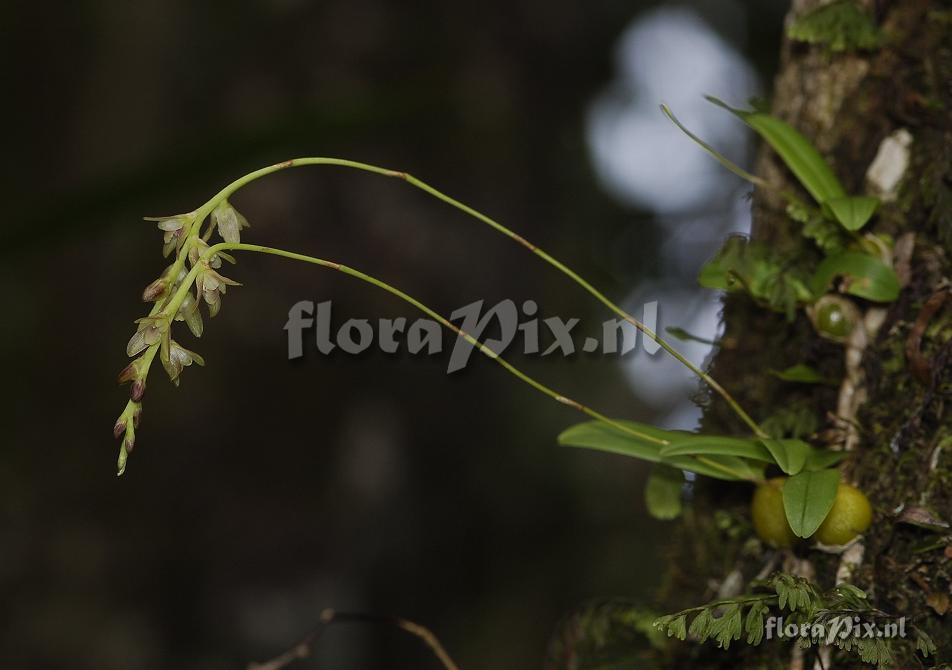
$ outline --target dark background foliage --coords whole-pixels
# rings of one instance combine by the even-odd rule
[[[646,517],[642,500],[643,464],[555,447],[555,434],[578,418],[480,359],[455,376],[445,375],[446,357],[320,355],[310,344],[304,361],[287,362],[284,323],[295,300],[334,300],[335,317],[417,316],[391,297],[336,274],[263,257],[243,256],[233,274],[240,282],[200,341],[182,340],[206,356],[208,368],[187,370],[179,390],[153,374],[136,451],[125,476],[116,480],[110,428],[126,397],[114,383],[134,319],[146,312],[137,296],[162,268],[159,233],[140,216],[190,210],[246,170],[297,155],[338,155],[410,171],[508,223],[620,299],[641,282],[674,272],[656,259],[665,229],[653,213],[613,197],[596,177],[586,140],[586,113],[614,76],[618,40],[628,25],[658,5],[646,2],[415,4],[360,1],[8,3],[3,10],[6,133],[3,172],[2,278],[6,299],[0,353],[5,379],[3,447],[0,451],[0,667],[229,669],[278,652],[312,627],[323,607],[401,614],[432,626],[464,667],[539,668],[549,633],[560,615],[588,597],[619,594],[651,601],[667,527]],[[233,200],[253,223],[248,240],[322,255],[372,272],[447,312],[478,299],[535,299],[547,315],[606,318],[586,296],[517,246],[397,182],[333,169],[304,168],[261,180]],[[774,69],[784,3],[697,0],[680,5],[741,52],[766,82]],[[543,380],[610,413],[648,419],[664,412],[636,398],[616,359],[578,358],[522,362]],[[419,646],[393,631],[359,627],[330,633],[305,667],[421,667],[431,662]],[[695,151],[686,141],[671,151]]]

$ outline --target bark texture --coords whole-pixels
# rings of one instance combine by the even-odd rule
[[[880,48],[835,54],[824,46],[785,41],[772,101],[772,112],[802,131],[828,159],[849,193],[869,192],[866,173],[884,139],[904,127],[912,137],[909,164],[894,200],[883,204],[872,229],[897,239],[897,271],[906,283],[899,300],[881,309],[857,300],[872,329],[866,345],[847,356],[843,346],[821,339],[801,311],[793,323],[754,305],[746,296],[732,295],[724,303],[725,336],[711,363],[712,375],[730,389],[757,419],[810,427],[815,444],[841,445],[850,438],[856,447],[844,473],[867,493],[875,508],[874,524],[865,538],[865,556],[851,578],[881,609],[916,620],[936,640],[941,661],[952,662],[952,611],[947,613],[952,585],[952,540],[947,532],[935,532],[903,521],[913,509],[952,521],[952,421],[948,412],[952,387],[952,296],[948,296],[952,229],[952,6],[948,2],[907,0],[866,5],[884,35]],[[764,567],[772,553],[749,538],[748,492],[739,487],[700,481],[693,513],[685,518],[672,545],[671,567],[660,595],[665,612],[697,605],[716,597],[727,579],[746,583]],[[790,645],[773,643],[751,648],[740,642],[727,653],[708,645],[680,644],[662,667],[721,668],[792,668]],[[815,246],[784,213],[784,202],[760,191],[755,196],[753,237],[794,258],[819,257]],[[809,363],[835,379],[853,378],[855,395],[844,404],[844,388],[805,386],[781,382],[766,372],[800,362]],[[797,558],[811,561],[819,585],[832,587],[841,558],[802,546],[795,550]],[[707,398],[703,429],[713,432],[745,432],[727,407],[716,398]],[[799,188],[776,155],[765,149],[759,155],[757,174],[786,187]],[[932,667],[936,661],[915,656],[908,647],[894,645],[897,668]],[[831,660],[834,668],[867,667],[850,654],[836,652]],[[796,1],[788,22],[818,3]],[[856,413],[845,421],[838,417],[846,406]],[[792,557],[778,556],[778,567]]]

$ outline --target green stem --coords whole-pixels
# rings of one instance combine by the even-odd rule
[[[596,420],[611,426],[620,431],[660,446],[668,445],[670,441],[643,433],[608,417],[550,388],[523,372],[443,316],[420,301],[399,289],[375,277],[337,262],[275,248],[252,244],[223,242],[207,248],[160,312],[171,321],[179,309],[205,262],[221,251],[246,251],[267,254],[316,265],[341,272],[382,289],[410,304],[463,339],[486,356],[494,361],[523,382],[560,403],[573,408]],[[754,481],[747,474],[734,471],[729,466],[698,455],[698,460],[739,479]],[[147,352],[149,365],[156,352],[158,345],[153,345]],[[124,465],[124,457],[119,461]]]
[[[755,602],[762,602],[770,600],[776,600],[778,596],[775,594],[765,594],[735,599],[720,599],[712,601],[703,605],[687,608],[667,616],[676,617],[685,613],[699,612],[702,610],[728,605],[744,605]]]
[[[637,431],[557,392],[526,374],[437,312],[403,291],[377,278],[355,269],[336,262],[275,248],[245,243],[220,243],[210,247],[204,252],[200,261],[195,264],[161,312],[170,319],[174,317],[188,293],[204,262],[220,251],[246,251],[267,254],[308,263],[338,271],[382,289],[410,304],[462,338],[468,343],[525,383],[562,404],[570,406],[594,419],[607,424],[618,430],[632,435],[642,440],[663,446],[670,443],[666,440]]]
[[[683,125],[666,105],[662,104],[660,107],[662,112],[685,134],[729,171],[755,185],[767,189],[772,189],[771,185],[767,181],[748,172],[731,161],[709,144],[693,133]]]
[[[610,300],[596,288],[570,268],[521,236],[488,216],[459,201],[405,172],[392,170],[369,164],[342,159],[326,157],[305,157],[293,159],[259,169],[245,175],[226,186],[196,212],[196,218],[199,222],[219,203],[247,184],[262,177],[287,168],[310,165],[328,165],[344,167],[401,179],[434,197],[484,223],[523,246],[571,279],[615,314],[633,326],[658,344],[669,354],[685,366],[723,398],[739,418],[760,438],[769,437],[764,430],[752,419],[727,390],[702,369],[690,361],[658,334]]]

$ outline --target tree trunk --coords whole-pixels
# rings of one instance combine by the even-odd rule
[[[931,514],[952,522],[952,424],[947,410],[952,382],[952,298],[949,294],[952,199],[952,8],[949,2],[904,0],[865,7],[875,17],[884,38],[877,49],[833,53],[826,45],[784,41],[772,112],[797,128],[826,156],[849,193],[870,192],[867,171],[884,141],[902,128],[910,134],[909,163],[894,200],[883,203],[871,230],[893,238],[896,270],[905,284],[898,301],[881,307],[858,300],[869,336],[846,346],[821,339],[801,310],[793,323],[754,304],[745,295],[731,294],[724,302],[725,334],[710,370],[759,421],[773,419],[776,425],[808,427],[813,443],[852,448],[854,455],[844,466],[844,476],[865,491],[874,505],[874,523],[865,536],[865,554],[849,578],[882,610],[916,621],[935,639],[941,661],[952,662],[952,612],[946,614],[952,582],[952,541],[948,534],[906,523],[911,515]],[[773,553],[749,538],[749,489],[707,481],[698,483],[693,511],[682,521],[672,547],[673,561],[662,590],[663,609],[669,612],[703,603],[755,577]],[[721,668],[796,667],[790,643],[764,642],[753,648],[740,641],[727,652],[691,643],[675,644],[663,667]],[[782,200],[760,191],[755,194],[753,237],[790,256],[819,255],[814,244],[801,235],[801,225],[786,217]],[[833,587],[841,557],[804,546],[777,556],[777,567],[810,564],[820,586]],[[842,385],[825,387],[782,383],[767,371],[802,362],[811,364]],[[703,426],[706,431],[744,433],[744,428],[717,397],[707,399]],[[800,188],[775,154],[765,148],[759,156],[757,174],[790,189]],[[891,645],[897,668],[932,667],[909,644]],[[836,651],[825,667],[865,667],[854,654]],[[787,21],[791,21],[819,3],[796,0]],[[800,667],[814,667],[810,651]]]

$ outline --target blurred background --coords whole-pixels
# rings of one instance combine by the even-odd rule
[[[786,2],[740,0],[440,3],[401,4],[379,0],[274,0],[239,3],[144,0],[140,2],[4,3],[2,26],[6,89],[0,277],[6,287],[1,354],[6,381],[0,469],[0,668],[231,669],[275,655],[313,628],[323,607],[402,615],[432,626],[463,668],[540,668],[548,637],[561,615],[590,597],[620,595],[649,603],[658,584],[669,527],[648,517],[641,497],[647,467],[620,457],[556,447],[556,434],[582,417],[517,382],[478,355],[464,372],[446,375],[447,356],[320,355],[307,336],[304,359],[289,363],[284,323],[294,302],[333,300],[335,319],[418,316],[392,297],[338,274],[263,256],[244,256],[229,274],[245,285],[229,292],[200,342],[183,333],[180,340],[206,357],[207,368],[188,368],[177,390],[154,368],[136,448],[125,476],[117,480],[112,426],[128,396],[115,382],[135,319],[146,313],[140,290],[162,271],[161,233],[140,217],[191,210],[243,172],[296,155],[340,156],[408,171],[510,225],[640,314],[644,302],[659,301],[661,323],[713,338],[718,328],[718,296],[695,287],[695,272],[727,233],[748,227],[746,189],[664,120],[657,105],[665,100],[686,124],[739,162],[751,162],[751,139],[730,115],[703,102],[705,92],[739,103],[770,88]],[[477,300],[534,299],[543,316],[581,317],[579,331],[597,335],[607,314],[577,287],[509,241],[398,181],[330,168],[301,168],[256,181],[232,200],[253,224],[243,239],[331,258],[371,272],[446,313]],[[680,368],[639,348],[627,357],[510,358],[544,382],[609,414],[691,429],[697,421],[696,384]],[[394,630],[358,626],[331,630],[301,668],[436,667],[419,643]],[[682,348],[699,363],[710,353],[701,343]]]

